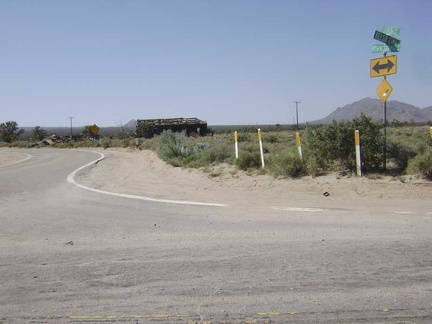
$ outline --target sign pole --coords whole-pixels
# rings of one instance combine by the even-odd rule
[[[387,100],[386,99],[383,103],[383,171],[386,171],[386,122],[386,111],[387,109],[386,104]],[[386,52],[383,53],[384,57],[386,57]],[[385,81],[386,80],[386,76],[384,76]]]
[[[370,73],[371,77],[383,76],[383,79],[378,87],[376,91],[383,103],[383,146],[382,150],[383,156],[383,171],[386,171],[386,126],[387,122],[386,117],[386,111],[387,109],[386,102],[393,89],[386,79],[386,75],[394,74],[397,73],[397,57],[394,55],[386,58],[388,52],[399,52],[401,41],[393,37],[394,35],[398,35],[400,31],[400,27],[384,27],[382,32],[375,30],[373,38],[385,44],[372,47],[374,52],[378,50],[383,52],[383,59],[373,59],[370,63]]]
[[[386,171],[386,107],[386,100],[383,104],[383,138],[384,136],[383,143],[383,170]]]

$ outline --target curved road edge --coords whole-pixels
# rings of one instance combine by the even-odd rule
[[[13,154],[22,155],[26,156],[26,157],[20,160],[9,163],[2,165],[0,165],[0,167],[3,167],[12,165],[16,164],[29,160],[32,156],[30,154],[18,152],[0,152],[0,154]]]
[[[74,179],[77,173],[82,170],[105,159],[105,155],[102,153],[94,151],[89,151],[101,156],[97,159],[77,169],[68,175],[67,180],[68,182],[77,186],[83,189],[98,193],[103,194],[120,197],[131,199],[141,200],[154,202],[174,204],[193,205],[201,206],[220,207],[227,207],[223,204],[213,203],[198,202],[192,201],[172,200],[166,199],[159,199],[145,196],[141,196],[128,194],[123,194],[105,191],[85,186],[78,183]]]

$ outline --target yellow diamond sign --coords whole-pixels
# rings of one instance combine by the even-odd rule
[[[376,90],[376,92],[378,96],[382,101],[382,102],[386,102],[391,93],[393,89],[386,79],[383,79]]]
[[[99,127],[95,124],[90,127],[90,131],[95,135],[97,135],[97,134],[99,131]]]

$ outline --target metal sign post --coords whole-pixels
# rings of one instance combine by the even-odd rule
[[[400,31],[400,27],[384,27],[382,32],[375,30],[373,38],[385,44],[386,45],[374,45],[372,52],[383,52],[383,58],[372,59],[370,62],[370,76],[373,77],[383,76],[383,78],[376,90],[378,97],[382,100],[383,104],[383,147],[382,151],[383,157],[383,170],[386,171],[386,127],[387,123],[386,114],[387,107],[386,104],[387,100],[393,89],[387,81],[386,76],[388,75],[397,73],[397,59],[396,55],[387,57],[387,52],[399,52],[401,40],[391,37],[395,35],[398,35]]]

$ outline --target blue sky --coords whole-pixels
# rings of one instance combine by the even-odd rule
[[[1,0],[0,8],[0,122],[15,120],[21,126],[69,126],[69,116],[75,117],[74,126],[90,125],[109,126],[126,123],[131,119],[182,117],[198,117],[213,125],[292,124],[295,117],[295,101],[299,101],[299,122],[312,121],[325,117],[337,108],[366,97],[378,98],[375,92],[381,78],[369,78],[369,60],[381,56],[371,52],[374,30],[387,26],[400,26],[401,51],[398,55],[398,74],[387,77],[394,90],[389,100],[398,100],[422,108],[432,105],[432,67],[430,63],[432,52],[432,0],[357,1],[351,0],[304,1],[250,0],[122,0],[24,1]]]

